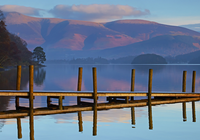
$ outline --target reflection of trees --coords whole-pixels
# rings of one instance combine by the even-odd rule
[[[5,121],[6,120],[0,120],[0,132],[2,132],[1,129],[3,128]]]
[[[163,71],[166,65],[134,65],[135,68],[138,72],[143,73],[148,73],[149,71],[149,69],[153,69],[154,74],[155,73],[162,72],[162,69]]]
[[[46,75],[46,71],[42,68],[35,68],[34,73],[34,83],[38,86],[42,85],[45,79]]]
[[[17,71],[16,69],[10,69],[12,70],[5,71],[1,71],[0,74],[0,90],[14,90],[16,89],[16,85]],[[0,111],[6,111],[9,105],[9,100],[10,102],[11,97],[1,96],[0,97]],[[21,85],[21,89],[25,89],[28,82],[29,77],[28,75],[28,71],[29,73],[28,69],[22,69]],[[5,120],[0,120],[0,132],[2,128],[4,126]]]

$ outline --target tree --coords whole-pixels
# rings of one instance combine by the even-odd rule
[[[37,47],[33,50],[33,59],[37,59],[36,60],[38,64],[43,63],[44,63],[45,60],[46,62],[46,57],[45,52],[44,52],[42,47],[39,46]]]

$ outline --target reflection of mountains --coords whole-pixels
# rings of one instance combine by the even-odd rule
[[[196,82],[199,83],[200,79],[200,66],[174,65],[47,65],[46,70],[48,71],[46,77],[49,79],[45,81],[45,90],[76,90],[77,88],[78,71],[78,67],[83,67],[83,83],[84,90],[92,90],[92,67],[97,67],[97,89],[103,91],[107,90],[111,90],[115,91],[117,90],[130,91],[131,79],[131,70],[135,68],[135,91],[142,90],[142,91],[147,90],[148,78],[149,69],[153,69],[153,91],[181,91],[182,79],[183,71],[186,70],[187,72],[187,92],[191,92],[191,81],[192,71],[196,69],[197,73]],[[197,91],[198,93],[198,88]]]

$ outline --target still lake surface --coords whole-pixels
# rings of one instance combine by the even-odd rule
[[[120,140],[128,138],[140,140],[166,140],[170,139],[175,140],[179,139],[186,140],[190,139],[194,140],[199,139],[200,121],[200,101],[195,101],[196,113],[196,122],[193,122],[192,109],[192,102],[186,102],[186,110],[187,120],[183,121],[182,103],[158,105],[156,106],[152,106],[153,126],[152,130],[149,129],[148,111],[148,107],[135,107],[135,125],[132,124],[131,115],[131,108],[115,109],[105,110],[97,112],[97,135],[93,137],[93,111],[82,111],[83,131],[79,133],[79,128],[78,113],[71,113],[37,116],[34,117],[34,134],[35,140],[57,140],[55,139],[63,140],[68,139],[72,140],[81,139],[94,140],[92,139],[103,140],[101,139],[109,140],[111,139]],[[148,91],[148,78],[149,68],[153,69],[153,81],[152,90],[157,91],[182,92],[182,81],[183,71],[187,71],[187,85],[186,92],[191,92],[192,88],[192,72],[196,70],[196,92],[200,93],[200,65],[74,65],[50,64],[43,68],[35,68],[34,77],[34,90],[48,90],[71,91],[77,91],[78,68],[83,66],[83,72],[82,91],[93,91],[92,72],[92,67],[97,67],[97,87],[98,91],[130,91],[131,87],[131,70],[135,68],[135,91]],[[0,119],[0,140],[18,140],[17,118],[13,119]],[[15,89],[16,85],[16,69],[0,72],[0,89]],[[0,111],[15,110],[15,97],[0,97]],[[21,118],[22,136],[21,140],[29,140],[29,117],[24,118]],[[28,90],[28,69],[24,68],[22,71],[22,80],[21,89]],[[34,101],[34,107],[47,107],[46,97],[36,97]],[[63,101],[63,106],[73,105],[77,104],[77,97],[66,97]],[[29,104],[28,99],[20,99],[20,106],[28,106]],[[105,97],[100,97],[97,102],[107,102]],[[57,104],[58,100],[53,98],[52,103]],[[143,99],[146,97],[137,97],[135,99]]]

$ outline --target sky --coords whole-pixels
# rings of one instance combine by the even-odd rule
[[[178,25],[195,24],[200,23],[200,0],[139,0],[85,0],[87,1],[79,0],[73,0],[69,1],[65,0],[36,0],[32,1],[26,0],[4,0],[6,1],[1,0],[0,5],[0,10],[7,12],[18,12],[27,15],[37,17],[45,17],[49,18],[50,17],[81,20],[99,22],[105,22],[117,20],[128,19],[140,19],[153,21],[164,24],[173,25]]]

